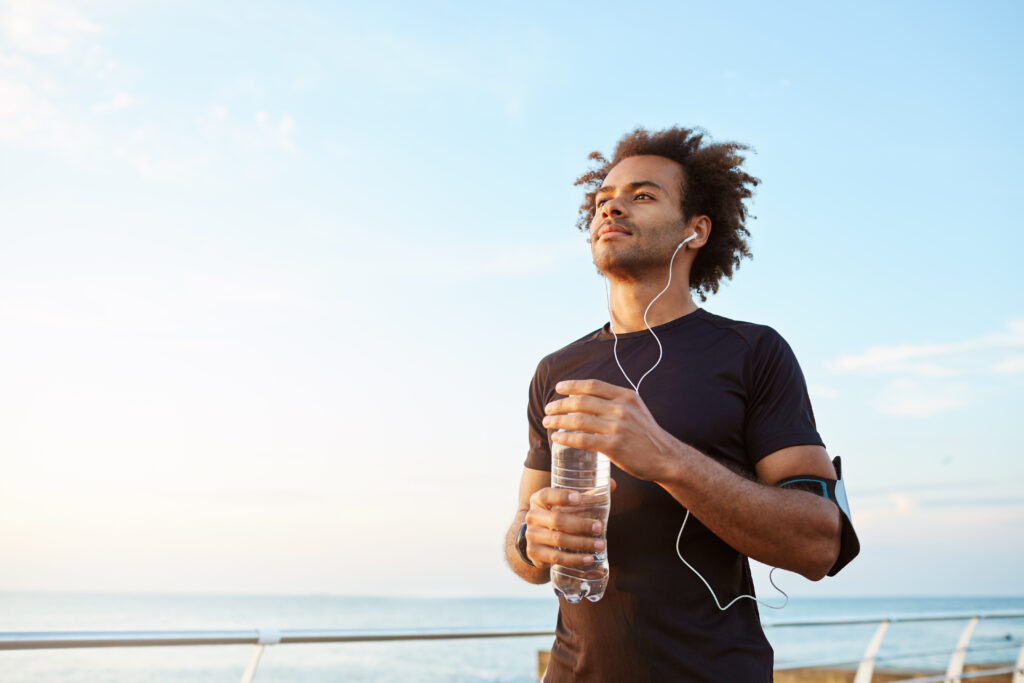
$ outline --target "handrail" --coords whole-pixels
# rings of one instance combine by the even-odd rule
[[[256,649],[242,678],[243,683],[252,682],[264,646],[280,644],[442,640],[542,636],[551,636],[556,632],[548,626],[494,629],[420,629],[416,630],[268,629],[155,631],[86,631],[0,632],[0,650],[17,650],[75,648],[176,646],[202,645],[255,645]],[[1020,646],[1021,642],[975,647],[969,647],[970,635],[977,620],[1024,618],[1024,610],[1006,611],[957,612],[762,620],[763,628],[873,624],[886,625],[893,623],[964,620],[972,622],[955,648],[934,653],[955,655],[946,674],[927,678],[906,679],[921,683],[936,681],[965,680],[998,673],[1013,673],[1024,678],[1024,647],[1015,666],[987,669],[983,672],[961,672],[965,653],[1004,649]],[[874,662],[915,656],[901,653],[878,658],[875,640],[882,640],[877,632],[863,659],[808,663],[776,663],[776,671],[861,663],[865,680],[869,680]]]
[[[761,621],[764,628],[781,627],[868,624],[876,624],[883,621],[893,623],[970,619],[975,617],[982,619],[1024,618],[1024,610],[1001,610],[999,611],[971,611],[936,613],[914,613],[902,615],[884,614],[869,616],[849,616],[797,619],[767,619]]]
[[[0,650],[68,648],[171,646],[206,645],[253,645],[261,642],[260,629],[238,630],[128,631],[78,631],[0,632]],[[281,629],[279,644],[361,642],[541,636],[553,635],[556,631],[549,627],[523,627],[512,629],[439,629],[401,630]],[[762,621],[763,628],[779,628],[832,625],[876,624],[882,621],[897,622],[914,622],[971,619],[1001,619],[1024,618],[1024,610],[1013,611],[928,613],[901,615],[885,615],[792,619],[767,619]]]
[[[209,630],[205,631],[78,631],[56,632],[0,632],[0,650],[118,647],[179,646],[200,645],[248,645],[267,644],[260,636],[261,630]],[[450,630],[430,629],[411,631],[379,630],[283,629],[279,631],[278,644],[364,642],[517,637],[554,635],[554,630],[549,627],[542,628]]]

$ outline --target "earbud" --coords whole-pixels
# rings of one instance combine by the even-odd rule
[[[686,238],[681,242],[680,242],[678,246],[682,246],[689,242],[693,240],[698,236],[696,232],[695,232]]]

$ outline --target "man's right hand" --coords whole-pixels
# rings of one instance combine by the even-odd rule
[[[604,550],[605,542],[599,537],[604,528],[602,522],[573,513],[572,509],[581,503],[582,497],[578,492],[560,488],[545,487],[535,491],[530,498],[530,506],[525,517],[526,524],[527,556],[538,568],[546,569],[555,564],[570,567],[581,567],[594,563],[594,557],[590,553]]]

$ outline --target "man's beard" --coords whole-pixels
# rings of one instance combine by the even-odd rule
[[[662,270],[667,265],[667,259],[654,259],[648,250],[634,250],[627,252],[612,253],[605,251],[600,256],[593,259],[598,274],[615,280],[633,282],[644,279],[656,269],[656,264],[660,264]]]
[[[673,221],[662,225],[648,226],[642,231],[647,235],[656,235],[661,239],[655,244],[636,245],[628,249],[607,248],[600,251],[592,250],[593,261],[599,275],[612,279],[630,282],[636,282],[654,275],[666,275],[673,251],[679,245],[674,236],[681,235],[686,226],[684,221]],[[639,231],[631,224],[620,221],[623,226],[632,231],[635,237]]]

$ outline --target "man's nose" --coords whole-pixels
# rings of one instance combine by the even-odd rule
[[[602,218],[613,218],[625,215],[624,207],[618,197],[613,198],[609,198],[600,206],[600,214]]]

